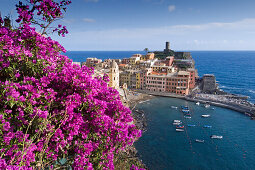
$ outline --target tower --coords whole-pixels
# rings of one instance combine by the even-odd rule
[[[166,42],[166,46],[164,50],[164,53],[169,53],[170,51],[170,43],[168,42]]]
[[[168,42],[166,42],[166,50],[169,50],[170,48],[170,43]]]
[[[113,60],[111,64],[110,72],[109,73],[109,77],[110,81],[109,82],[109,86],[116,89],[119,88],[119,68],[117,63]]]

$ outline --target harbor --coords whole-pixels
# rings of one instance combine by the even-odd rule
[[[175,169],[246,169],[255,168],[255,165],[253,161],[255,151],[253,146],[253,142],[255,139],[254,130],[247,131],[247,129],[255,129],[255,124],[246,116],[231,110],[215,106],[211,106],[207,108],[202,104],[198,105],[194,102],[185,101],[181,99],[161,97],[156,97],[148,101],[137,105],[136,109],[146,112],[147,128],[143,135],[135,144],[139,156],[149,169],[168,169],[169,166]],[[211,115],[208,117],[202,117],[202,115]],[[188,116],[192,118],[186,118],[183,116]],[[182,108],[182,106],[186,107],[188,108]]]

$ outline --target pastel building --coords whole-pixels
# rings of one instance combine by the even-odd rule
[[[166,92],[173,93],[181,95],[188,95],[189,93],[190,73],[191,72],[183,71],[178,71],[180,72],[166,73],[159,73],[153,72],[147,75],[146,82],[146,89],[150,91],[157,92]]]
[[[89,67],[94,67],[98,65],[98,64],[102,62],[102,60],[101,59],[93,58],[87,58],[86,61],[86,66]]]
[[[157,92],[165,92],[166,90],[166,73],[157,73],[153,72],[149,74],[148,73],[146,80],[146,89],[150,91]]]
[[[142,55],[141,58],[141,60],[147,61],[148,60],[153,60],[155,56],[155,54],[153,53],[147,53],[146,55]]]
[[[172,93],[183,95],[189,95],[190,73],[186,71],[180,71],[178,72],[177,72],[168,76],[166,80],[166,91]]]
[[[135,54],[131,56],[130,59],[130,64],[133,65],[137,64],[140,60],[142,56],[141,54]]]

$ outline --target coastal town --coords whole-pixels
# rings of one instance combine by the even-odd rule
[[[195,87],[195,83],[198,78],[197,70],[196,70],[194,65],[194,61],[191,56],[190,52],[173,52],[170,48],[170,43],[166,41],[166,46],[163,52],[159,54],[151,52],[148,52],[144,55],[140,54],[133,54],[130,58],[116,59],[107,59],[103,61],[101,59],[93,58],[87,58],[86,62],[80,63],[75,62],[78,64],[85,65],[89,67],[94,67],[95,71],[94,76],[103,76],[104,74],[108,74],[110,80],[109,82],[109,86],[119,90],[119,88],[128,89],[132,89],[148,91],[153,92],[162,92],[180,95],[186,95],[190,94]],[[158,59],[160,55],[162,59]]]
[[[195,62],[190,52],[175,52],[170,47],[170,43],[166,41],[164,50],[151,52],[146,48],[145,49],[146,55],[138,54],[133,54],[130,58],[116,59],[106,59],[104,60],[96,58],[87,58],[85,62],[74,62],[74,64],[83,65],[94,68],[94,77],[108,75],[109,79],[108,86],[118,90],[124,104],[131,101],[130,99],[134,100],[130,94],[146,94],[160,96],[173,97],[185,99],[191,101],[211,104],[235,110],[244,113],[254,119],[255,108],[253,104],[247,101],[248,97],[227,93],[218,88],[218,84],[214,75],[212,74],[206,74],[201,77],[198,76],[198,72],[195,66]]]

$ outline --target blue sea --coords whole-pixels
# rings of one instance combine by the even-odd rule
[[[153,170],[178,169],[176,170],[197,169],[205,170],[209,169],[222,170],[229,169],[238,170],[255,169],[255,121],[250,120],[250,118],[240,113],[227,109],[212,106],[208,109],[183,100],[170,98],[157,97],[149,101],[138,105],[137,108],[145,111],[148,125],[147,130],[139,140],[135,143],[139,156],[148,167]],[[215,75],[220,88],[228,92],[249,96],[251,102],[255,103],[255,51],[192,51],[192,55],[195,61],[195,65],[198,70],[199,76],[210,73]],[[104,51],[76,52],[70,51],[65,54],[74,61],[86,61],[86,57],[95,57],[103,59],[112,58],[124,58],[136,53],[145,53],[140,51]],[[178,108],[183,105],[191,107],[192,119],[184,119],[183,114],[177,109],[172,109],[171,106],[177,106]],[[172,122],[175,118],[182,120],[185,127],[183,132],[176,132]],[[209,138],[213,134],[218,135],[222,135],[223,139],[219,140]],[[201,114],[210,114],[211,118],[201,118]],[[205,143],[197,143],[194,139],[203,139]],[[204,125],[211,125],[213,128],[203,128]],[[197,125],[194,127],[188,127],[187,124],[192,124]]]

